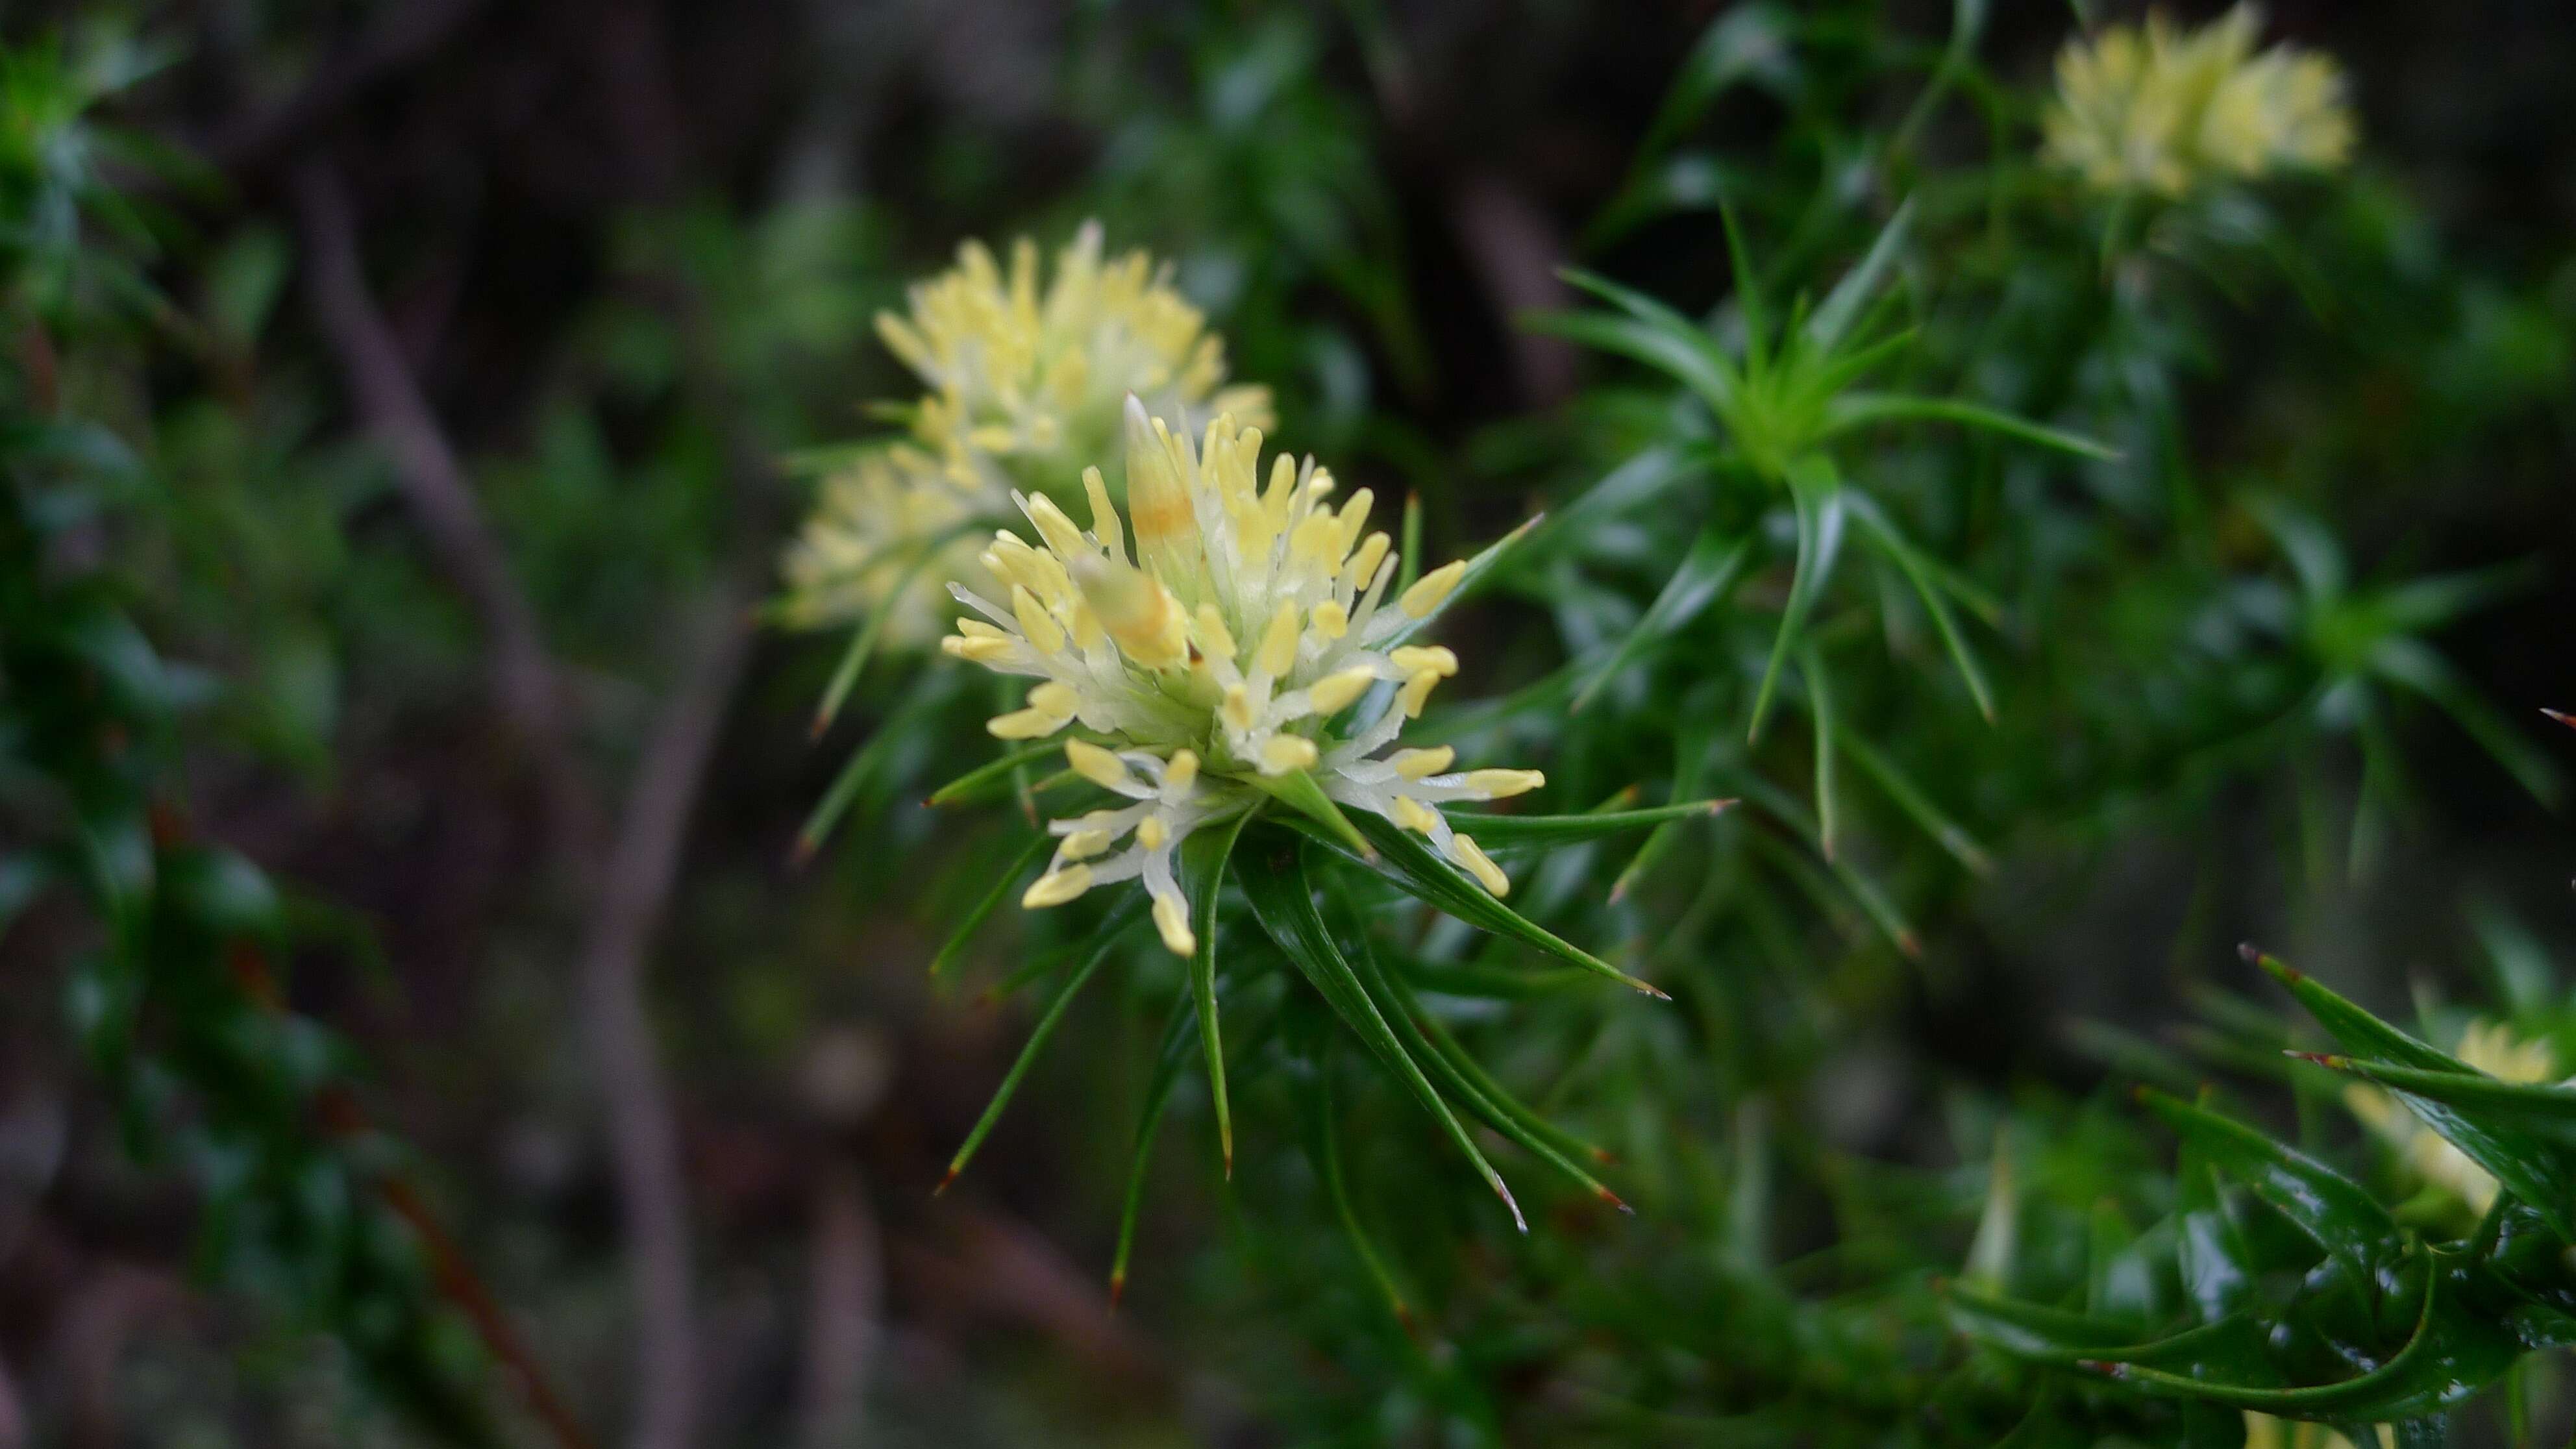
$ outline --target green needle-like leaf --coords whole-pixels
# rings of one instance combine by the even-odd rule
[[[1387,1302],[1391,1314],[1408,1333],[1413,1329],[1412,1313],[1401,1290],[1371,1238],[1362,1227],[1348,1192],[1339,1149],[1339,1119],[1333,1101],[1332,1039],[1325,1035],[1316,1045],[1313,1088],[1304,1102],[1309,1151],[1337,1218],[1362,1265]]]
[[[2561,1237],[2576,1238],[2576,1146],[2558,1115],[2559,1097],[2576,1098],[2553,1088],[2520,1088],[2501,1083],[2383,1021],[2309,977],[2248,946],[2243,952],[2276,977],[2352,1056],[2325,1063],[2357,1075],[2392,1078],[2383,1082],[2405,1107],[2538,1212]]]
[[[2319,1162],[2250,1127],[2156,1091],[2141,1088],[2138,1098],[2210,1163],[2243,1183],[2325,1249],[2367,1278],[2395,1256],[2402,1240],[2396,1222],[2367,1190]]]
[[[1440,603],[1424,616],[1409,619],[1388,634],[1378,647],[1392,649],[1417,637],[1446,611],[1479,592],[1493,581],[1498,568],[1518,545],[1524,542],[1547,516],[1538,513],[1468,559],[1460,580]],[[1411,550],[1406,557],[1418,557],[1418,550]]]
[[[1293,837],[1265,839],[1263,863],[1238,873],[1243,890],[1263,928],[1346,1024],[1435,1120],[1509,1209],[1519,1230],[1527,1232],[1526,1222],[1509,1190],[1372,1003],[1317,910],[1305,852]]]
[[[1928,793],[1858,732],[1845,728],[1836,729],[1834,743],[1923,831],[1968,869],[1980,875],[1992,874],[1993,861],[1973,836],[1932,801]]]
[[[1863,495],[1855,494],[1848,501],[1854,518],[1908,578],[1929,615],[1982,716],[1991,723],[1996,717],[1992,693],[1927,561],[1882,510]]]
[[[1826,584],[1840,551],[1845,513],[1844,490],[1830,460],[1819,454],[1808,454],[1790,463],[1789,489],[1796,525],[1796,554],[1790,591],[1753,703],[1747,730],[1747,743],[1758,743],[1786,658],[1802,639],[1805,617]]]
[[[956,1180],[1000,1118],[1026,1074],[1075,997],[1120,944],[1120,936],[1142,915],[1146,898],[1140,893],[1131,893],[1111,913],[1097,931],[1098,944],[1049,1005],[1032,1030],[1031,1035],[978,1120],[953,1157],[935,1192],[943,1192]]]
[[[1575,697],[1570,709],[1580,712],[1595,694],[1649,645],[1689,623],[1711,605],[1722,602],[1740,580],[1752,549],[1752,539],[1731,539],[1713,525],[1705,528],[1651,605]]]
[[[1187,1051],[1190,1022],[1195,1012],[1190,996],[1177,997],[1166,1022],[1145,1091],[1120,1216],[1118,1235],[1110,1276],[1110,1299],[1113,1307],[1123,1298],[1153,1145]]]
[[[1017,748],[942,785],[928,796],[925,803],[936,808],[994,798],[1010,793],[1014,773],[1037,761],[1062,754],[1063,742],[1058,740]]]
[[[1419,898],[1490,934],[1520,941],[1645,994],[1669,1000],[1662,991],[1528,921],[1414,836],[1373,813],[1361,813],[1354,821],[1377,849],[1377,867]],[[1309,828],[1305,833],[1322,838],[1320,832]]]
[[[1217,904],[1228,860],[1249,817],[1248,813],[1193,833],[1183,844],[1183,863],[1190,896],[1192,921],[1197,937],[1191,963],[1191,986],[1209,1078],[1225,1176],[1232,1178],[1233,1142],[1216,995]]]
[[[2100,461],[2117,461],[2121,456],[2117,449],[2085,436],[2039,424],[1987,406],[1959,399],[1940,399],[1871,392],[1845,392],[1828,405],[1823,436],[1833,436],[1855,428],[1883,423],[1914,421],[1950,422]]]
[[[1003,901],[1021,886],[1032,865],[1057,845],[1052,837],[1039,835],[1028,842],[1010,864],[960,920],[948,940],[932,960],[928,974],[935,980],[944,979],[955,966],[973,937]]]
[[[1534,1125],[1537,1115],[1508,1096],[1481,1071],[1471,1074],[1460,1069],[1458,1059],[1443,1052],[1426,1034],[1421,1006],[1379,968],[1365,934],[1355,938],[1351,957],[1363,986],[1382,1017],[1393,1025],[1408,1054],[1427,1068],[1427,1072],[1493,1130],[1565,1174],[1597,1198],[1625,1212],[1628,1206]]]
[[[1806,324],[1805,332],[1820,351],[1832,352],[1878,290],[1904,241],[1915,207],[1910,198],[1898,207],[1878,234],[1862,261],[1840,279]]]
[[[1490,855],[1510,851],[1558,848],[1600,839],[1629,830],[1716,815],[1737,802],[1730,800],[1698,800],[1641,809],[1568,815],[1526,815],[1470,812],[1451,808],[1446,812],[1454,827],[1469,831]]]
[[[1811,643],[1802,650],[1802,665],[1813,731],[1813,787],[1821,853],[1829,863],[1837,858],[1838,824],[1839,814],[1834,772],[1836,723],[1831,688],[1819,651]]]

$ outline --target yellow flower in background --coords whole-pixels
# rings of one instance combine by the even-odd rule
[[[945,583],[972,566],[980,544],[966,531],[978,512],[971,497],[944,482],[934,461],[904,444],[865,451],[823,479],[812,513],[783,554],[781,569],[785,588],[777,608],[778,621],[789,628],[814,629],[848,624],[885,614],[881,638],[892,646],[920,646],[937,636],[945,624]]]
[[[911,287],[907,313],[880,313],[876,326],[888,346],[928,389],[900,410],[910,421],[905,439],[866,451],[825,479],[812,514],[781,560],[785,589],[775,615],[790,628],[848,625],[890,609],[879,640],[895,647],[922,645],[938,633],[951,580],[974,579],[977,543],[946,538],[970,523],[1011,518],[1015,489],[1077,505],[1083,467],[1115,457],[1123,407],[1130,396],[1177,431],[1191,434],[1220,412],[1252,426],[1272,425],[1267,388],[1227,384],[1223,342],[1143,250],[1104,260],[1102,229],[1088,222],[1059,254],[1042,287],[1038,247],[1025,237],[1013,245],[1007,274],[980,242],[964,243],[956,267]],[[1113,498],[1123,495],[1122,470],[1108,479]]]
[[[1071,498],[1081,467],[1114,454],[1124,400],[1131,395],[1182,433],[1193,433],[1215,414],[1230,413],[1250,427],[1272,427],[1269,392],[1260,386],[1228,386],[1223,342],[1142,249],[1104,260],[1102,229],[1092,221],[1061,252],[1042,287],[1038,247],[1026,237],[1013,244],[1007,274],[979,241],[962,244],[956,267],[910,289],[907,313],[880,312],[876,326],[885,343],[926,385],[912,412],[912,435],[958,487],[1000,495],[1015,487]]]
[[[2141,191],[2177,198],[2210,179],[2251,179],[2284,169],[2328,169],[2344,163],[2356,138],[2342,73],[2331,59],[2284,45],[2256,54],[2259,12],[2241,4],[2213,23],[2180,29],[2158,13],[2142,27],[2109,27],[2089,41],[2072,41],[2057,58],[2058,98],[2044,121],[2044,157],[2104,191]]]
[[[2346,1107],[2395,1148],[2423,1181],[2443,1189],[2481,1216],[2494,1202],[2499,1186],[2493,1177],[2379,1087],[2355,1084],[2345,1088]],[[2467,1028],[2454,1054],[2462,1063],[2506,1083],[2535,1084],[2555,1080],[2559,1070],[2546,1041],[2521,1042],[2500,1022],[2475,1022]]]
[[[1097,885],[1142,878],[1165,945],[1187,955],[1197,941],[1173,862],[1190,831],[1250,811],[1301,771],[1340,807],[1369,811],[1428,837],[1444,856],[1500,896],[1510,882],[1468,835],[1456,832],[1438,807],[1447,801],[1504,799],[1544,783],[1534,770],[1452,770],[1453,750],[1395,748],[1401,729],[1459,663],[1448,648],[1407,644],[1462,580],[1463,562],[1433,570],[1390,598],[1399,563],[1385,531],[1367,531],[1373,496],[1362,488],[1336,509],[1328,471],[1278,455],[1261,487],[1261,432],[1220,415],[1198,446],[1130,399],[1124,421],[1129,498],[1125,525],[1097,468],[1083,474],[1092,528],[1084,530],[1044,494],[1016,496],[1038,542],[1001,530],[981,561],[1008,591],[996,598],[953,584],[954,597],[973,611],[942,644],[949,654],[1036,681],[1024,707],[991,720],[990,732],[1006,740],[1040,739],[1082,726],[1064,748],[1072,769],[1122,802],[1049,824],[1060,846],[1022,902],[1032,908],[1063,904]],[[1363,722],[1334,723],[1354,706],[1375,710]]]

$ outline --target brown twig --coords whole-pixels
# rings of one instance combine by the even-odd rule
[[[648,742],[600,890],[581,967],[584,1010],[603,1082],[638,1301],[638,1400],[631,1442],[639,1449],[682,1449],[694,1436],[698,1390],[691,1254],[676,1126],[645,1006],[642,979],[648,944],[658,928],[675,877],[687,821],[749,648],[738,602],[719,596],[702,611],[693,658]]]
[[[883,1281],[879,1228],[856,1168],[838,1159],[823,1168],[816,1183],[809,1274],[812,1282],[800,1408],[800,1442],[812,1449],[857,1442],[868,1380],[878,1338]]]
[[[307,250],[307,284],[316,318],[342,364],[363,423],[390,455],[400,496],[445,570],[464,594],[489,638],[493,689],[500,710],[540,768],[560,856],[578,870],[592,857],[597,817],[574,761],[562,691],[532,608],[519,587],[449,444],[364,279],[346,193],[328,163],[314,159],[296,168],[294,190]]]
[[[649,742],[605,868],[595,866],[605,831],[575,755],[558,670],[448,442],[364,280],[345,194],[326,165],[313,161],[296,172],[296,191],[309,251],[310,288],[317,317],[341,359],[363,420],[392,456],[403,501],[492,641],[494,700],[539,766],[557,858],[596,892],[582,959],[583,1010],[598,1068],[621,1192],[638,1313],[635,1444],[641,1449],[679,1449],[694,1437],[697,1393],[692,1264],[677,1129],[642,993],[643,965],[675,876],[685,825],[748,646],[736,603],[720,598],[708,612],[699,648]]]

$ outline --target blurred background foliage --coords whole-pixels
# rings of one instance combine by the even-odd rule
[[[2511,1101],[2489,1214],[2283,1045],[2347,1053],[2402,1093],[2430,1066],[2237,958],[2249,936],[2444,1051],[2490,1020],[2576,1069],[2563,804],[2576,741],[2536,712],[2573,703],[2576,158],[2560,116],[2576,31],[2552,5],[2276,4],[2264,25],[2346,68],[2360,136],[2346,169],[2113,203],[2038,160],[2052,56],[2109,5],[1398,3],[215,4],[15,7],[0,19],[6,618],[0,640],[0,1444],[547,1442],[547,1389],[602,1443],[2256,1443],[2267,1429],[2071,1365],[2245,1303],[2196,1291],[2233,1261],[2280,1337],[2205,1371],[2334,1380],[2388,1359],[2425,1241],[2470,1243],[2469,1290],[2564,1306],[2543,1254],[2550,1102]],[[1178,974],[1147,940],[1068,1012],[970,1174],[930,1197],[1047,995],[993,999],[1088,942],[1102,915],[990,920],[938,988],[924,970],[1026,838],[1009,801],[933,811],[915,801],[990,756],[987,685],[941,663],[876,658],[825,737],[807,737],[844,640],[746,630],[812,481],[786,461],[883,431],[862,405],[916,391],[869,324],[967,237],[1060,244],[1084,218],[1161,256],[1279,406],[1279,441],[1420,510],[1434,559],[1547,516],[1442,631],[1467,668],[1422,725],[1469,756],[1545,767],[1543,811],[1726,795],[1725,815],[1508,860],[1524,913],[1673,993],[1654,1004],[1373,900],[1363,927],[1492,1077],[1609,1155],[1625,1218],[1495,1147],[1533,1222],[1522,1237],[1404,1093],[1344,1046],[1253,931],[1226,981],[1238,1165],[1224,1183],[1195,1062],[1172,1075],[1122,1302],[1106,1286]],[[1797,451],[1831,469],[1851,535],[1813,595],[1795,582],[1805,499],[1741,421],[1636,353],[1742,358],[1859,268],[1883,301],[1856,338],[1898,337],[1859,388],[1988,410],[2116,449],[2089,459],[1951,417],[1865,420]],[[2501,1354],[2491,1390],[2407,1442],[2560,1443],[2576,1407],[2563,1362]],[[2357,1183],[2349,1216],[2314,1224],[2271,1201],[2198,1110],[2255,1123]],[[1567,267],[1660,301],[1664,343],[1599,347],[1614,316]],[[2177,1253],[2212,1213],[2233,1224],[2232,1259]],[[2402,1285],[2355,1319],[2341,1272]],[[839,780],[837,828],[816,852],[797,842]]]

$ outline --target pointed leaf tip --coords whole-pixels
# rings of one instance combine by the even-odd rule
[[[2549,708],[2543,707],[2540,712],[2552,720],[2571,728],[2576,728],[2576,715]]]
[[[941,1197],[958,1178],[962,1170],[962,1164],[951,1163],[939,1183],[935,1186],[931,1195],[935,1198]]]

